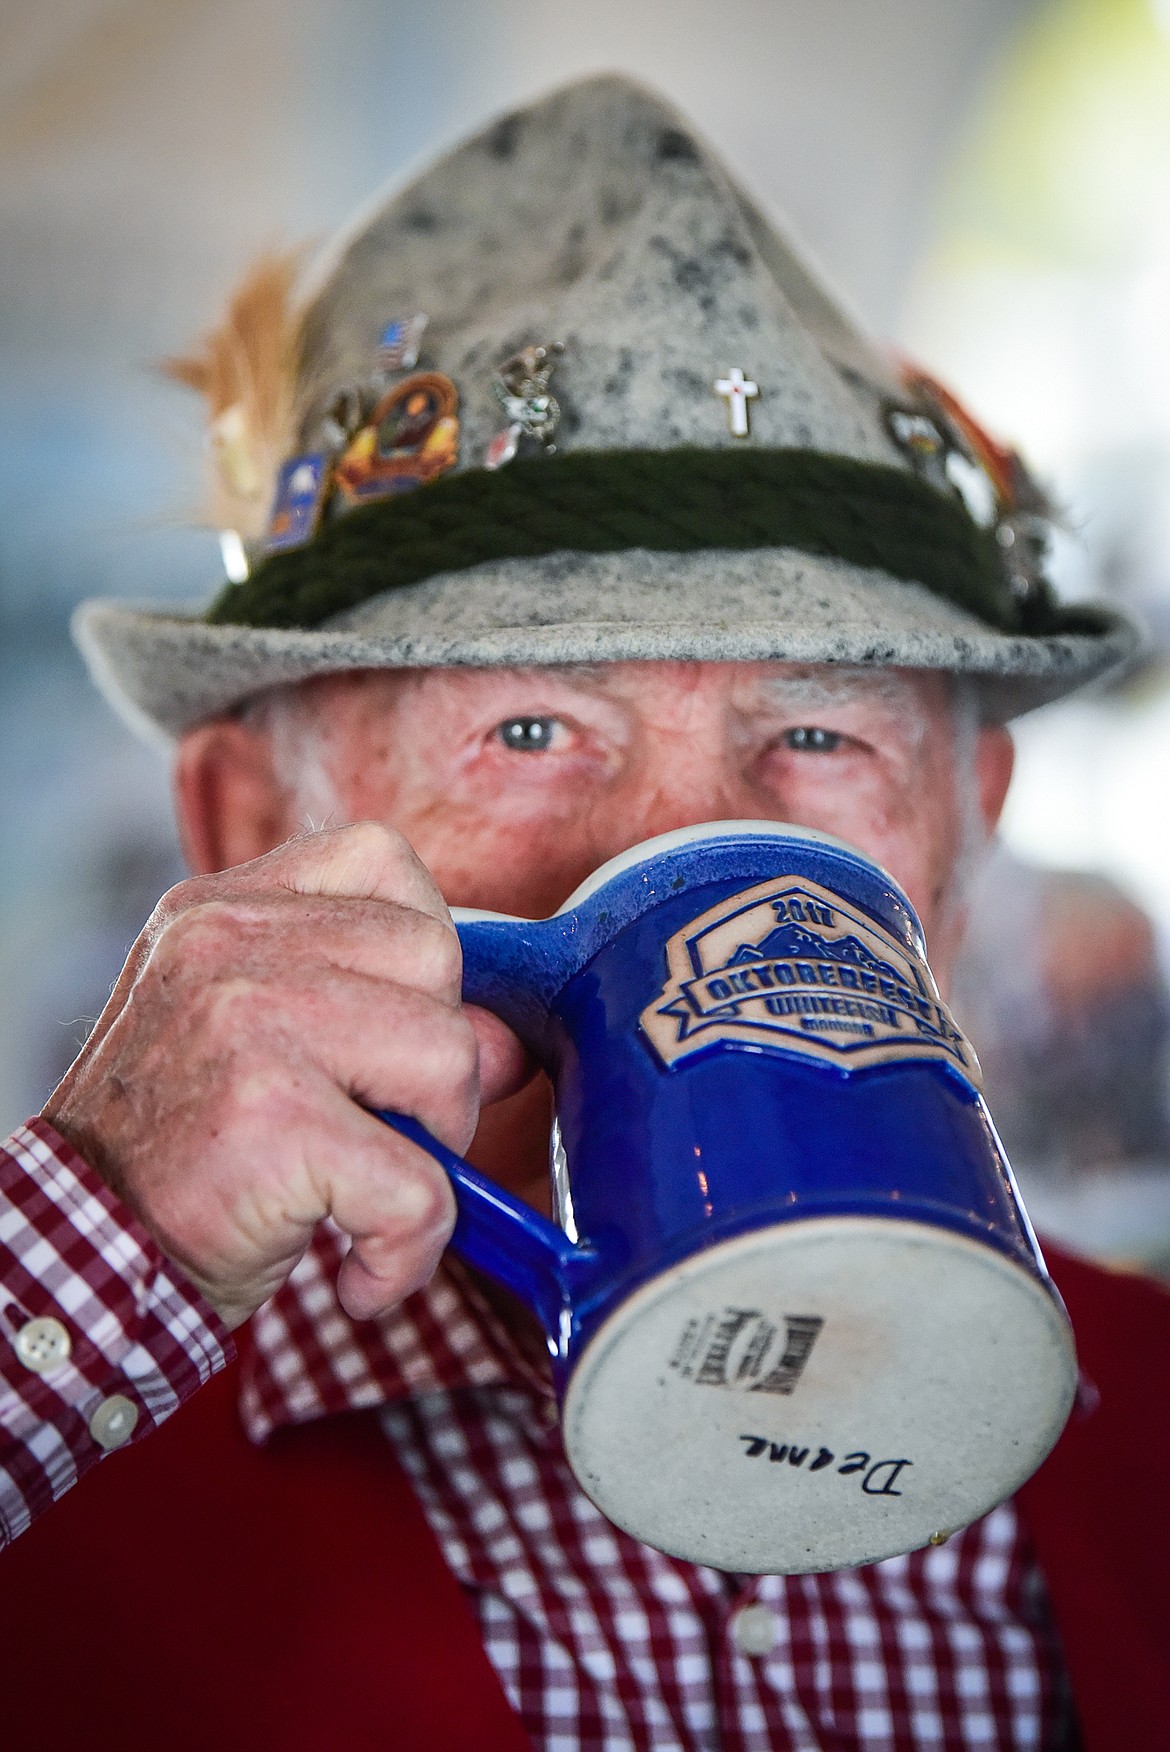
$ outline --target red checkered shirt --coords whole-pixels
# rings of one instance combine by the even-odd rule
[[[478,1617],[488,1655],[535,1745],[549,1752],[621,1748],[893,1752],[1070,1748],[1078,1741],[1043,1581],[1011,1504],[1003,1506],[942,1546],[852,1571],[790,1578],[731,1576],[661,1555],[612,1527],[581,1492],[566,1464],[547,1370],[457,1262],[446,1265],[426,1289],[384,1320],[354,1325],[339,1307],[334,1286],[343,1240],[325,1229],[288,1284],[256,1317],[242,1384],[242,1411],[251,1438],[260,1443],[279,1426],[364,1407],[376,1412],[418,1494],[435,1537]],[[133,1277],[136,1327],[126,1344],[149,1351],[171,1407],[224,1359],[223,1337],[209,1313],[66,1149],[58,1153],[64,1195],[42,1190],[53,1168],[49,1128],[38,1125],[18,1139],[12,1157],[39,1190],[12,1199],[29,1232],[13,1246],[19,1218],[0,1216],[2,1268],[22,1257],[21,1315],[54,1306],[73,1325],[83,1309],[105,1319]],[[87,1464],[82,1419],[24,1389],[19,1368],[3,1373],[25,1411],[15,1425],[3,1417],[14,1452],[0,1478],[0,1504],[13,1531],[58,1488],[30,1490],[22,1452],[39,1437],[41,1449],[69,1456],[53,1473],[63,1489]],[[95,1386],[102,1393],[136,1391],[154,1423],[166,1414],[156,1387],[150,1401],[122,1358]],[[44,1228],[53,1229],[51,1285],[28,1270]],[[67,1240],[59,1225],[89,1200],[101,1210]],[[6,1163],[0,1193],[12,1198],[13,1180]],[[61,1215],[44,1223],[43,1199]]]

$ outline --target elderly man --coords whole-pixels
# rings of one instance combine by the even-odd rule
[[[1040,576],[1039,505],[1015,458],[990,446],[931,384],[901,378],[857,333],[676,115],[622,80],[596,80],[505,120],[443,161],[349,235],[294,317],[278,266],[263,268],[201,356],[175,368],[209,394],[231,582],[203,621],[93,604],[79,632],[95,678],[130,719],[178,738],[175,796],[193,878],[164,898],[86,1047],[41,1117],[10,1142],[4,1163],[5,1449],[0,1508],[11,1536],[107,1451],[131,1445],[5,1556],[6,1708],[20,1746],[802,1748],[1075,1747],[1160,1746],[1170,1734],[1170,1693],[1159,1648],[1154,1470],[1170,1456],[1141,1405],[1166,1298],[1073,1261],[1061,1268],[1086,1375],[1071,1429],[1032,1486],[942,1546],[854,1571],[800,1577],[727,1575],[665,1556],[607,1524],[567,1470],[539,1336],[511,1300],[444,1254],[455,1206],[443,1171],[366,1109],[398,1108],[536,1207],[547,1207],[548,1087],[502,1022],[462,1003],[453,904],[543,916],[604,860],[663,830],[728,817],[796,822],[856,844],[890,870],[916,904],[943,977],[961,932],[964,874],[997,820],[1012,768],[1005,718],[1107,670],[1132,648],[1130,631],[1103,611],[1060,609]],[[163,1435],[139,1439],[193,1396]]]

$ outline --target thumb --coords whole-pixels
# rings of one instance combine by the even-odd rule
[[[539,1069],[538,1064],[511,1029],[491,1011],[475,1005],[466,1005],[463,1011],[474,1027],[479,1047],[480,1096],[482,1105],[489,1105],[511,1096],[527,1085]]]

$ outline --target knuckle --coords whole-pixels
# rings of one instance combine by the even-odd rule
[[[454,1199],[446,1176],[428,1159],[424,1158],[419,1164],[411,1189],[410,1203],[410,1226],[417,1236],[427,1237],[446,1232],[452,1227],[455,1213]]]
[[[415,1004],[405,1006],[400,1013],[408,1028],[393,1043],[392,1061],[407,1069],[413,1081],[432,1094],[459,1089],[477,1072],[478,1048],[473,1031],[461,1015],[427,999],[425,1009]]]
[[[399,1092],[397,1099],[377,1105],[398,1105],[410,1112],[449,1147],[461,1150],[470,1141],[479,1112],[478,1048],[473,1029],[458,1012],[447,1011],[414,1028],[408,1053],[399,1057],[392,1078]]]
[[[395,828],[370,819],[314,835],[298,843],[295,856],[285,870],[285,882],[305,893],[405,901],[417,891],[421,866],[409,843]]]
[[[187,906],[165,924],[156,941],[155,956],[170,963],[204,963],[230,957],[238,948],[243,925],[239,909],[231,902],[221,898],[209,899],[205,896]]]
[[[469,1020],[461,1014],[452,1017],[456,1026],[450,1029],[441,1042],[442,1057],[447,1076],[462,1097],[469,1089],[478,1091],[479,1067],[479,1049],[477,1036]]]
[[[424,988],[457,993],[461,987],[463,961],[462,948],[457,932],[451,924],[416,913],[412,919],[414,940],[412,946],[417,978]]]
[[[365,820],[338,830],[345,838],[347,849],[355,856],[380,865],[400,863],[414,856],[407,842],[398,831],[386,824],[375,820]]]
[[[448,1098],[452,1119],[452,1131],[463,1139],[462,1147],[469,1141],[478,1121],[480,1106],[480,1085],[478,1043],[469,1024],[466,1033],[458,1036],[453,1052],[448,1084]]]
[[[339,835],[354,844],[372,849],[396,847],[406,843],[398,830],[383,821],[370,817],[347,825],[337,830]]]
[[[206,898],[206,878],[192,877],[184,879],[165,891],[156,904],[148,925],[156,934],[173,921]]]

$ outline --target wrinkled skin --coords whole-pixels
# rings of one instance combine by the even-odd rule
[[[604,860],[652,835],[705,820],[766,817],[827,831],[860,847],[894,873],[922,916],[936,972],[944,982],[960,925],[952,875],[972,832],[995,824],[1011,772],[1011,743],[1002,728],[982,728],[960,756],[947,677],[907,672],[844,673],[789,665],[651,662],[546,669],[353,672],[302,685],[290,704],[206,723],[183,738],[175,772],[180,823],[194,878],[167,894],[144,931],[90,1040],[44,1113],[93,1164],[231,1325],[243,1320],[281,1284],[327,1213],[355,1238],[338,1283],[345,1307],[358,1318],[381,1313],[428,1279],[455,1218],[449,1183],[429,1157],[366,1114],[360,1104],[405,1110],[534,1205],[546,1204],[548,1092],[512,1034],[488,1013],[460,1007],[460,951],[448,904],[544,916]]]

